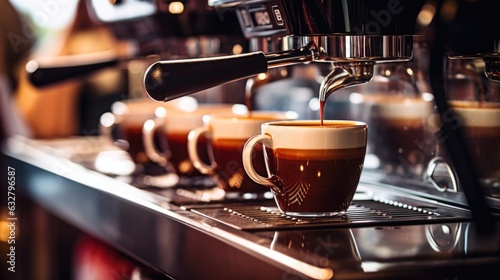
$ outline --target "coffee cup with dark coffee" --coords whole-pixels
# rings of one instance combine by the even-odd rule
[[[350,121],[327,120],[321,125],[320,121],[294,120],[296,121],[275,121],[262,124],[260,134],[251,137],[244,146],[242,160],[246,172],[253,181],[272,190],[278,207],[284,214],[295,216],[323,216],[336,215],[347,210],[355,194],[360,178],[366,153],[367,133],[367,126],[364,122]],[[264,145],[264,155],[269,154],[265,160],[252,157],[255,149],[260,143]],[[268,176],[262,176],[257,170],[264,169],[269,171]]]
[[[462,127],[467,144],[476,168],[479,179],[488,195],[500,197],[500,102],[462,101],[454,100],[449,102],[450,106],[456,113],[459,119],[456,124]]]
[[[189,155],[192,163],[201,173],[213,176],[217,179],[219,187],[228,192],[253,193],[261,193],[269,190],[252,181],[246,174],[243,168],[242,159],[243,146],[250,136],[259,133],[261,124],[268,121],[277,120],[295,119],[297,115],[293,113],[260,111],[253,111],[249,114],[239,116],[224,114],[212,114],[207,116],[204,120],[204,125],[191,131],[189,135],[188,146]],[[213,156],[208,161],[202,158],[201,153],[203,150],[196,149],[203,137],[208,138],[209,145],[204,151]],[[265,174],[266,170],[262,168],[257,168],[261,174]],[[264,154],[260,152],[253,155],[262,158]]]
[[[224,113],[233,116],[244,114],[248,111],[245,105],[239,104],[200,104],[191,108],[158,108],[156,112],[156,117],[149,120],[144,123],[142,134],[145,147],[146,154],[149,159],[163,166],[171,166],[179,176],[192,177],[203,176],[207,175],[198,171],[193,165],[188,154],[188,135],[190,131],[203,125],[203,120],[204,116],[212,113]],[[208,161],[209,155],[206,148],[207,140],[203,137],[197,144],[197,149],[200,150],[200,155],[204,160]],[[159,134],[159,141],[155,141],[155,135]],[[160,147],[159,143],[163,143],[164,147]]]
[[[142,128],[144,123],[155,116],[155,110],[160,104],[151,100],[144,100],[131,100],[119,101],[112,104],[111,111],[103,114],[100,118],[100,133],[102,138],[106,141],[110,142],[128,152],[132,160],[135,164],[143,166],[149,163],[148,157],[146,155],[144,149],[142,133]]]
[[[362,105],[364,105],[364,115],[361,119],[369,125],[370,131],[368,138],[366,168],[381,171],[387,174],[395,175],[407,178],[421,179],[427,165],[436,155],[437,149],[433,133],[436,129],[433,125],[434,113],[432,97],[427,95],[419,96],[410,96],[380,93],[370,93],[362,96]]]

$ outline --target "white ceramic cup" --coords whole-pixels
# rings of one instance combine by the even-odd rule
[[[334,215],[346,211],[353,199],[360,177],[366,152],[367,134],[367,126],[364,122],[349,121],[325,120],[323,127],[318,120],[297,120],[293,121],[282,121],[268,122],[261,125],[261,134],[253,136],[247,141],[243,150],[243,165],[248,176],[258,184],[268,187],[273,191],[276,203],[280,210],[287,215],[300,216],[319,216]],[[271,155],[263,163],[254,159],[252,155],[255,148],[261,142],[265,147],[265,153]],[[269,176],[265,177],[256,172],[257,167],[262,168],[263,165],[269,172]]]
[[[110,142],[128,152],[133,160],[136,164],[145,164],[148,160],[145,154],[142,138],[142,128],[144,123],[149,119],[154,118],[155,114],[155,109],[160,106],[160,103],[148,99],[132,100],[119,101],[112,104],[110,112],[104,113],[100,118],[100,134],[103,139]],[[118,135],[112,133],[116,128],[119,132]]]
[[[248,138],[254,135],[260,131],[261,124],[268,121],[294,119],[297,117],[297,113],[290,113],[270,111],[252,111],[251,114],[237,116],[225,114],[215,114],[207,115],[204,120],[204,126],[199,127],[190,132],[188,143],[188,150],[190,159],[193,164],[201,173],[210,175],[216,177],[221,188],[229,192],[252,192],[252,193],[269,191],[267,189],[253,182],[245,173],[242,162],[242,157],[243,147]],[[208,139],[209,144],[206,148],[206,151],[198,149],[202,136]],[[200,156],[200,152],[206,152],[212,156],[208,161]],[[262,157],[262,152],[257,154]],[[262,173],[266,170],[258,170]]]
[[[143,128],[143,138],[146,154],[151,160],[165,166],[172,165],[178,175],[189,176],[199,176],[204,174],[195,169],[189,158],[187,147],[188,135],[190,131],[203,125],[203,117],[208,114],[215,113],[225,113],[232,115],[247,114],[246,106],[239,104],[201,104],[197,106],[189,109],[166,109],[162,107],[158,108],[156,113],[156,117],[145,122]],[[161,134],[162,142],[166,143],[166,150],[161,152],[155,143],[155,134],[159,129],[163,132]]]

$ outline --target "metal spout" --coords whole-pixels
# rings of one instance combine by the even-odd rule
[[[357,61],[355,62],[351,62],[333,63],[334,69],[327,75],[323,81],[320,86],[320,90],[319,97],[320,101],[325,101],[331,93],[340,89],[362,84],[369,82],[373,76],[375,61]]]

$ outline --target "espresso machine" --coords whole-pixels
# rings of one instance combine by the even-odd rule
[[[269,71],[270,80],[283,78],[283,74],[277,73],[273,69],[290,65],[313,62],[331,64],[333,70],[325,76],[319,91],[319,101],[325,101],[332,93],[342,89],[366,83],[372,79],[375,63],[394,62],[405,62],[412,59],[414,37],[420,41],[431,32],[442,31],[430,25],[437,4],[414,1],[391,2],[381,1],[316,1],[312,3],[285,1],[208,1],[223,14],[231,10],[237,14],[242,30],[246,37],[252,39],[254,49],[260,51],[234,56],[198,60],[164,61],[157,62],[150,66],[144,80],[146,90],[153,99],[160,101],[167,101],[212,86],[257,75]],[[460,38],[450,35],[443,49],[450,48],[453,52],[447,52],[450,59],[464,58],[473,56],[482,58],[486,64],[485,71],[486,75],[495,81],[498,51],[496,46],[499,34],[494,34],[489,38],[472,38],[477,44],[459,44]],[[445,26],[465,26],[471,28],[478,27],[477,6],[461,2],[461,9],[457,12],[457,20]],[[428,179],[437,185],[434,174],[440,161],[433,161],[426,175]],[[463,190],[470,200],[482,199],[481,188],[477,186],[478,191],[469,191]],[[470,166],[463,169],[457,166],[461,170],[450,175],[454,181],[456,176],[465,176],[461,181],[466,181],[468,170],[473,170]],[[247,85],[247,96],[251,95],[256,78],[252,78]],[[444,91],[437,89],[431,78],[432,91],[438,96],[445,96]],[[447,110],[447,106],[442,106],[442,102],[437,102],[438,115]],[[196,83],[188,83],[188,79],[193,76],[198,78]],[[475,184],[470,182],[461,184],[466,189]],[[465,146],[449,153],[452,154],[466,150]],[[462,139],[452,132],[451,139]],[[433,65],[430,61],[430,69],[442,68]],[[475,33],[468,29],[465,36]],[[429,77],[435,77],[436,73],[430,73]],[[471,162],[464,159],[457,162]],[[473,26],[466,26],[471,21]],[[484,203],[472,203],[480,205]]]
[[[482,10],[499,10],[493,2],[475,3],[460,1],[429,2],[424,1],[215,1],[208,2],[223,15],[230,12],[236,12],[243,33],[251,42],[251,52],[240,55],[189,60],[158,61],[150,66],[144,78],[144,86],[152,99],[164,102],[213,86],[247,78],[246,96],[250,99],[260,85],[290,77],[288,69],[292,65],[316,63],[330,66],[319,87],[318,96],[320,102],[326,101],[330,95],[342,92],[346,89],[370,83],[378,65],[395,65],[412,61],[414,57],[413,49],[416,43],[424,49],[417,50],[424,64],[417,63],[426,79],[426,94],[434,104],[434,137],[438,137],[440,148],[446,150],[447,160],[438,156],[426,163],[424,175],[415,180],[365,170],[363,182],[416,193],[420,196],[469,208],[479,233],[492,232],[493,217],[490,212],[498,207],[497,198],[484,194],[483,187],[475,174],[476,168],[469,154],[469,149],[460,128],[452,127],[448,117],[455,115],[448,105],[447,96],[443,89],[443,60],[474,59],[485,62],[484,75],[493,82],[497,78],[499,28],[482,37],[473,32],[483,26],[496,26],[492,21],[493,16],[482,16]],[[219,212],[209,212],[219,218]],[[198,82],[191,82],[192,77],[196,77]]]
[[[320,64],[317,98],[323,102],[352,88],[370,84],[380,69],[397,69],[397,64],[410,63],[416,54],[415,42],[426,42],[429,89],[435,103],[438,128],[436,134],[448,156],[432,162],[424,178],[416,180],[364,169],[352,204],[344,215],[329,217],[290,217],[279,212],[270,193],[258,194],[248,193],[221,197],[211,186],[184,186],[168,188],[141,188],[98,172],[86,165],[53,152],[70,148],[59,142],[51,143],[10,140],[6,152],[11,164],[31,178],[17,178],[27,194],[64,219],[173,279],[415,279],[496,278],[500,271],[500,201],[495,197],[486,195],[476,173],[461,128],[457,129],[444,92],[444,61],[448,59],[472,59],[485,62],[485,75],[493,80],[497,77],[498,45],[492,44],[500,38],[497,28],[483,38],[473,31],[486,26],[498,27],[494,23],[496,4],[488,1],[360,0],[211,0],[207,3],[223,25],[232,16],[236,16],[240,29],[248,43],[248,51],[241,54],[204,56],[154,61],[146,70],[143,81],[146,93],[155,101],[166,102],[216,86],[240,81],[249,101],[261,86],[292,78],[290,74],[295,66]],[[82,149],[94,143],[83,142]],[[459,188],[449,187],[454,181]]]

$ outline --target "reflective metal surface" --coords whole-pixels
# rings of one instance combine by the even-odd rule
[[[373,194],[369,185],[360,185],[352,203],[346,213],[331,217],[315,218],[299,218],[288,216],[280,212],[273,203],[263,202],[259,204],[253,203],[249,205],[229,203],[209,206],[184,206],[184,208],[238,229],[254,231],[274,229],[279,230],[307,228],[340,227],[380,226],[386,224],[408,224],[468,220],[470,216],[469,212],[419,200],[410,200],[406,197],[400,197],[388,196],[381,193]]]
[[[250,49],[255,51],[259,50],[266,53],[273,52],[288,51],[308,46],[316,53],[314,60],[316,62],[333,62],[366,61],[380,61],[378,62],[401,60],[410,60],[412,57],[412,52],[413,36],[383,36],[329,35],[327,36],[289,36],[271,39],[267,37],[263,38],[252,38],[250,41]]]
[[[271,197],[266,195],[214,197],[214,200],[202,200],[203,196],[190,196],[185,194],[215,194],[213,187],[188,185],[165,189],[151,188],[140,189],[119,176],[104,175],[84,166],[93,161],[91,156],[105,148],[94,137],[43,142],[24,139],[9,139],[4,151],[9,165],[15,167],[18,174],[29,174],[18,178],[20,194],[29,196],[55,215],[175,279],[347,279],[402,279],[440,279],[480,277],[487,278],[500,272],[500,219],[495,219],[496,234],[489,236],[478,235],[466,208],[452,205],[385,186],[372,177],[365,177],[346,216],[311,220],[292,220],[277,213]]]

